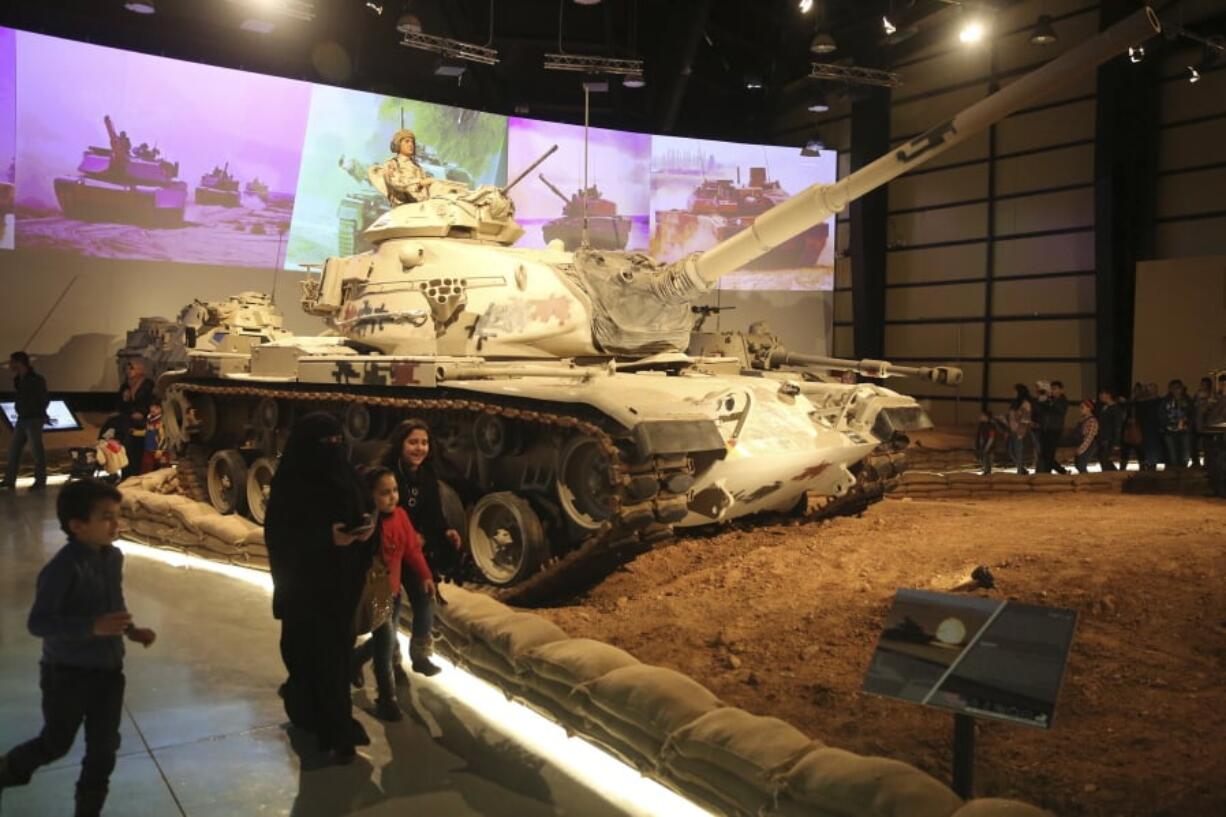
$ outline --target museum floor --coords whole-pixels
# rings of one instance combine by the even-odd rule
[[[139,623],[157,629],[160,639],[149,651],[130,644],[126,664],[127,688],[121,748],[106,815],[156,817],[262,814],[303,817],[337,815],[596,815],[701,812],[626,768],[586,745],[557,736],[565,748],[556,763],[537,755],[533,746],[553,726],[496,711],[506,702],[498,695],[485,707],[455,690],[479,683],[451,668],[433,680],[414,680],[413,693],[400,702],[408,714],[399,724],[383,724],[362,710],[370,704],[366,691],[355,693],[355,712],[373,738],[352,766],[326,766],[307,740],[288,730],[276,688],[282,677],[266,589],[225,576],[130,555],[125,568],[126,601]],[[0,494],[0,744],[1,752],[40,729],[38,666],[40,642],[28,634],[25,624],[39,568],[64,541],[54,516],[56,490]],[[69,815],[84,740],[80,735],[70,755],[36,774],[29,787],[4,790],[0,811],[6,817]],[[589,755],[597,770],[591,783],[580,782],[572,760]],[[511,720],[526,720],[528,729],[513,737],[504,731]]]

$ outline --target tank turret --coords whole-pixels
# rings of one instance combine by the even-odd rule
[[[329,260],[303,284],[303,309],[325,318],[331,332],[317,337],[288,336],[254,345],[246,355],[200,348],[190,350],[187,371],[163,377],[165,430],[189,472],[206,475],[206,498],[224,512],[248,510],[258,520],[289,418],[299,411],[329,410],[339,418],[356,457],[378,443],[397,422],[412,416],[430,423],[436,472],[455,492],[443,491],[450,524],[464,534],[481,579],[515,602],[539,601],[579,589],[682,527],[710,525],[765,512],[788,512],[872,494],[873,459],[929,420],[917,400],[876,384],[834,382],[824,371],[854,369],[872,377],[894,373],[957,382],[956,368],[900,368],[881,361],[848,361],[789,353],[763,325],[741,338],[737,354],[692,336],[693,307],[727,275],[812,228],[863,195],[1040,98],[1052,85],[1080,75],[1156,32],[1158,19],[1147,8],[839,182],[816,185],[755,215],[747,228],[706,251],[664,264],[642,253],[582,248],[570,253],[557,241],[542,250],[512,247],[523,233],[506,192],[536,165],[503,189],[434,179],[425,200],[400,205],[377,217],[363,235],[372,250]]]

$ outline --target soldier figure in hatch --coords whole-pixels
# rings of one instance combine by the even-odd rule
[[[369,171],[369,180],[394,206],[424,200],[429,196],[431,177],[415,160],[416,144],[415,135],[411,130],[402,128],[393,135],[390,148],[394,155],[383,163],[372,166]]]

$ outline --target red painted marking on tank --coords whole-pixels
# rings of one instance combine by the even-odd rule
[[[820,475],[831,466],[829,462],[822,462],[807,468],[791,478],[791,481],[804,481],[813,479]]]
[[[419,364],[410,362],[392,364],[391,373],[392,384],[397,386],[416,385],[421,383],[416,377],[416,370]]]

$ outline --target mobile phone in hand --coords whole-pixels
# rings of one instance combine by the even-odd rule
[[[371,529],[374,525],[374,519],[372,514],[367,513],[362,515],[361,520],[357,523],[343,528],[343,531],[348,534],[362,533]]]

